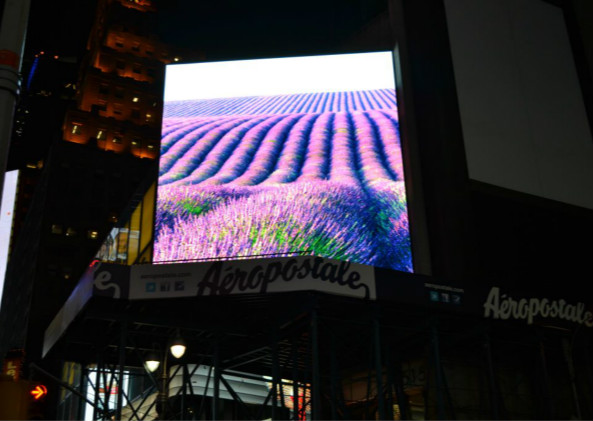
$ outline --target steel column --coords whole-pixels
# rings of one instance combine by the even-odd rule
[[[386,419],[385,404],[385,400],[383,387],[382,372],[383,370],[381,358],[381,345],[380,326],[379,321],[376,314],[373,320],[374,342],[374,355],[375,363],[376,383],[378,407],[379,419]]]
[[[117,406],[116,409],[116,419],[120,420],[123,406],[123,382],[125,362],[126,345],[127,329],[127,323],[128,322],[124,321],[121,323],[120,330],[119,356],[118,385]]]
[[[310,325],[311,335],[312,357],[312,419],[317,420],[321,419],[322,408],[321,407],[321,383],[320,372],[319,349],[318,326],[318,316],[317,311],[314,307],[311,311]]]

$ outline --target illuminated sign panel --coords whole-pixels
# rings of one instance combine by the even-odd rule
[[[271,257],[306,254],[411,272],[412,262],[392,57],[392,52],[173,65],[167,66],[158,186],[154,251],[154,262],[230,259],[248,256]]]
[[[0,207],[0,301],[2,296],[10,242],[12,230],[12,226],[18,178],[19,170],[13,170],[5,173],[2,201]]]

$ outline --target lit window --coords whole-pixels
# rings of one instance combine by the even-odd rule
[[[133,139],[131,143],[132,146],[134,147],[138,147],[140,144],[140,140],[138,139]]]
[[[152,120],[152,114],[148,113],[146,115],[146,120],[147,122]]]
[[[180,58],[178,57],[174,57],[174,61],[177,62],[181,61],[180,60]]]
[[[52,224],[51,229],[51,233],[54,234],[62,234],[63,230],[62,231],[62,226],[58,224]]]
[[[81,130],[81,124],[74,123],[72,127],[71,133],[75,135],[80,134]]]
[[[137,103],[139,102],[139,98],[140,97],[134,96],[132,100],[132,102]]]
[[[122,143],[122,139],[121,136],[117,135],[113,137],[112,142],[116,144],[120,144]]]
[[[155,145],[154,147],[154,144],[148,144],[148,149],[154,149]]]
[[[99,129],[96,134],[96,139],[99,140],[105,140],[106,136],[106,131],[103,129]]]
[[[90,239],[97,239],[99,234],[98,231],[93,230],[89,230],[87,233],[87,237]]]
[[[70,227],[68,227],[66,231],[66,236],[71,237],[76,235],[76,232],[74,228]]]

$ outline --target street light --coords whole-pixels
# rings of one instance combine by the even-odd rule
[[[158,414],[162,419],[166,419],[166,412],[168,397],[168,356],[169,352],[164,352],[160,377],[160,385],[156,401],[157,401],[156,409]],[[181,358],[184,354],[186,350],[186,345],[178,330],[177,333],[170,345],[169,350],[173,356],[177,359]],[[156,371],[160,365],[159,357],[154,351],[148,353],[145,358],[145,369],[151,373]]]

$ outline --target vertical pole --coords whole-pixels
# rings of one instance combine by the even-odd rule
[[[330,378],[331,384],[330,390],[331,396],[330,402],[331,406],[331,414],[332,420],[336,420],[338,417],[337,407],[338,395],[337,389],[338,389],[337,383],[338,379],[338,366],[335,334],[332,331],[331,336],[331,361],[330,366],[331,374]]]
[[[492,419],[500,419],[499,401],[498,390],[496,383],[496,377],[494,368],[493,364],[491,347],[490,336],[488,332],[484,332],[483,343],[487,365],[488,377],[490,401],[491,406],[492,410]]]
[[[541,331],[538,331],[538,337],[539,359],[541,366],[541,371],[543,379],[541,391],[543,392],[541,398],[544,403],[547,412],[547,416],[551,419],[556,419],[555,410],[555,406],[553,400],[552,394],[550,392],[550,383],[546,357],[544,341],[543,334]]]
[[[321,407],[321,387],[320,372],[319,349],[318,326],[318,318],[317,309],[313,308],[311,311],[311,330],[312,352],[312,407],[312,419],[317,420],[321,419],[322,408]]]
[[[276,336],[274,336],[272,340],[273,340],[272,347],[272,385],[273,391],[272,398],[273,402],[272,409],[272,420],[276,420],[278,415],[277,408],[277,394],[279,382],[278,370],[278,360],[277,345]]]
[[[214,347],[213,359],[214,375],[214,384],[212,404],[212,420],[217,420],[217,415],[218,405],[220,390],[220,378],[219,355],[219,339],[220,338],[216,337]]]
[[[436,389],[437,409],[437,419],[442,420],[446,418],[445,413],[443,393],[443,382],[440,356],[438,332],[436,322],[433,318],[430,325],[431,336],[431,348],[433,371],[435,374]]]
[[[127,331],[127,322],[123,321],[121,324],[120,329],[119,357],[118,384],[117,406],[116,409],[116,419],[121,419],[121,415],[123,406],[123,382],[125,362],[126,345]]]
[[[410,420],[411,418],[407,395],[405,393],[403,381],[403,375],[401,367],[402,363],[401,358],[397,357],[394,364],[392,357],[388,359],[388,374],[391,378],[389,382],[394,386],[398,404],[400,411],[400,418],[403,420]]]
[[[292,347],[292,366],[293,396],[293,421],[299,421],[299,398],[298,383],[297,352],[298,338],[293,338]]]
[[[183,420],[187,418],[185,416],[186,408],[185,402],[186,398],[186,384],[188,380],[187,371],[187,366],[184,362],[182,365],[182,385],[181,406],[181,410],[180,412],[182,421]]]
[[[157,395],[157,411],[159,414],[160,419],[167,419],[168,411],[168,399],[169,395],[168,390],[168,349],[165,348],[163,351],[163,364],[161,373],[159,391]]]
[[[83,395],[87,396],[87,391],[85,386],[87,383],[85,379],[88,377],[88,368],[81,365],[81,374],[79,382],[79,390]],[[85,401],[79,397],[78,400],[77,419],[82,420],[84,417],[84,409],[86,405]]]
[[[98,417],[98,412],[97,410],[99,402],[99,393],[101,380],[102,362],[102,358],[98,355],[97,368],[96,366],[95,387],[94,399],[93,412],[93,420],[96,420]]]
[[[12,133],[12,124],[15,106],[20,87],[19,76],[24,48],[30,4],[30,0],[5,0],[4,9],[0,29],[0,202],[2,197],[4,182],[4,178],[8,157],[9,146]]]
[[[562,338],[562,343],[564,354],[565,359],[567,364],[573,398],[575,413],[577,419],[582,419],[581,411],[578,393],[574,366],[573,353],[573,348],[571,343],[567,337]]]
[[[382,370],[383,372],[381,357],[381,347],[380,326],[377,314],[373,319],[374,337],[375,362],[376,384],[378,405],[379,419],[386,419],[384,394],[382,376]]]

